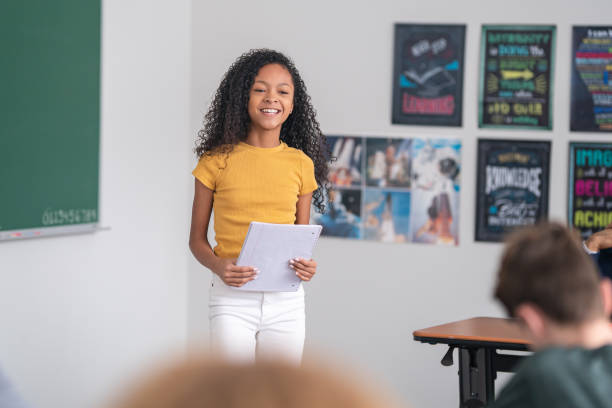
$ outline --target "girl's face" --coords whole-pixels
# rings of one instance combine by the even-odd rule
[[[275,63],[263,66],[259,71],[256,76],[250,91],[248,107],[248,111],[251,121],[251,127],[255,129],[264,130],[279,130],[292,111],[293,107],[294,87],[293,81],[290,73],[284,66]]]

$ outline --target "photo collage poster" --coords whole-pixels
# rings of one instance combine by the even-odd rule
[[[555,26],[503,26],[483,26],[482,31],[479,106],[479,127],[506,127],[538,129],[552,129],[552,100]]]
[[[578,229],[585,240],[591,234],[604,228],[612,222],[612,143],[596,143],[570,142],[569,165],[568,210],[568,224]]]
[[[476,241],[501,242],[507,233],[518,227],[534,224],[541,219],[547,219],[548,215],[550,145],[549,141],[501,140],[497,139],[479,139],[477,150],[477,180],[476,199],[477,203],[476,214],[475,237]]]
[[[395,24],[395,43],[394,62],[392,123],[405,124],[447,126],[462,126],[462,98],[465,25],[427,25]]]
[[[461,141],[457,139],[391,138],[329,136],[327,138],[333,160],[330,164],[329,179],[332,185],[329,195],[329,206],[324,214],[312,211],[312,223],[323,225],[322,235],[385,242],[416,242],[452,245],[458,245],[459,204],[461,157]]]
[[[572,62],[570,130],[575,131],[612,132],[612,84],[610,76],[612,69],[612,26],[574,26],[573,31]]]

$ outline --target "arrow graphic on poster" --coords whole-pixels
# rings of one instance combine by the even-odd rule
[[[515,71],[503,70],[501,71],[502,79],[517,79],[521,78],[525,80],[533,79],[534,75],[530,70],[524,69],[526,70],[520,71]]]

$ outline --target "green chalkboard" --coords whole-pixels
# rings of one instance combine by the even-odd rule
[[[0,240],[5,240],[89,230],[94,230],[98,221],[98,197],[100,98],[100,0],[1,0],[0,6]]]

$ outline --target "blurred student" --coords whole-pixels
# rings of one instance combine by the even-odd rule
[[[612,284],[607,278],[601,279],[594,265],[585,253],[578,236],[560,223],[542,223],[516,232],[509,237],[500,264],[495,295],[504,305],[509,315],[516,317],[524,324],[529,334],[529,340],[535,353],[522,362],[515,374],[492,405],[496,408],[509,407],[552,407],[559,408],[568,407],[595,408],[612,406],[612,327],[607,319],[612,307]]]
[[[225,361],[212,361],[202,357],[186,360],[167,367],[151,376],[130,392],[125,397],[115,408],[381,408],[398,406],[370,387],[358,382],[350,375],[306,364],[302,367],[276,361],[259,361],[255,364]]]

